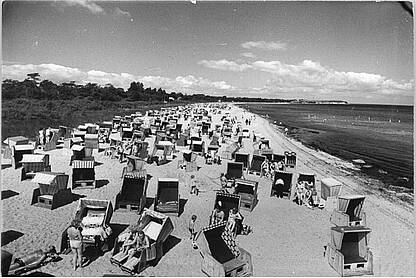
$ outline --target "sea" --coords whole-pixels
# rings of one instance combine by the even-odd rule
[[[407,189],[414,189],[413,147],[413,106],[350,104],[343,105],[335,104],[274,104],[246,103],[238,105],[250,111],[267,118],[272,122],[276,124],[291,137],[314,149],[320,150],[350,162],[360,159],[365,161],[365,167],[361,168],[362,172],[369,176],[381,180],[385,185]]]

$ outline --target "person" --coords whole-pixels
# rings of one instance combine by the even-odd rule
[[[195,176],[193,175],[191,175],[190,188],[191,186],[190,190],[190,194],[194,194],[198,195],[199,193],[199,188],[198,190],[197,185],[195,179],[194,180]]]
[[[122,162],[123,160],[124,150],[122,144],[123,143],[119,143],[118,148],[117,146],[117,151],[119,158],[119,162]]]
[[[49,127],[47,130],[46,128],[46,142],[47,144],[50,140],[51,135],[50,137],[51,131]]]
[[[220,223],[223,221],[224,221],[224,216],[225,216],[223,211],[221,210],[220,210],[219,206],[215,206],[215,207],[211,215],[210,220],[210,225]]]
[[[279,161],[278,163],[277,161],[276,169],[282,171],[284,171],[284,162],[283,161]]]
[[[142,230],[141,230],[139,231],[138,232],[137,237],[134,248],[131,248],[128,252],[128,260],[132,258],[137,252],[142,252],[141,255],[142,257],[143,253],[142,251],[150,247],[150,243],[148,238]]]
[[[197,232],[196,231],[196,223],[197,217],[196,215],[192,215],[190,220],[189,223],[188,227],[190,234],[190,238],[192,241],[192,243],[193,245],[196,239]]]
[[[267,158],[264,158],[266,159],[262,162],[261,166],[261,170],[262,176],[264,176],[268,177],[269,173],[269,162]]]
[[[229,216],[227,222],[227,229],[233,233],[234,237],[236,237],[237,231],[236,227],[237,223],[237,221],[242,221],[243,219],[241,215],[237,210],[236,208],[232,208],[229,213]]]
[[[43,140],[42,144],[45,145],[46,143],[46,136],[47,138],[46,134],[46,130],[44,127],[42,132],[43,134],[42,138],[43,136]]]
[[[224,191],[227,186],[227,178],[226,178],[224,173],[221,173],[220,180],[221,185],[221,189]]]
[[[137,243],[137,239],[138,235],[137,231],[134,231],[134,230],[130,232],[128,236],[125,240],[121,248],[123,253],[128,254],[128,251],[132,248],[133,248],[136,243]]]
[[[280,178],[275,181],[276,193],[277,197],[282,198],[283,198],[283,191],[284,181]]]
[[[43,145],[44,138],[43,135],[43,131],[41,128],[39,131],[39,145]]]
[[[81,230],[82,230],[80,223],[80,220],[76,219],[74,219],[71,223],[70,227],[68,228],[67,233],[69,240],[70,245],[73,256],[74,270],[76,270],[78,266],[82,268],[82,250],[83,246]]]
[[[137,143],[135,142],[134,141],[133,147],[132,151],[133,149],[133,155],[137,157],[139,154],[139,148]]]

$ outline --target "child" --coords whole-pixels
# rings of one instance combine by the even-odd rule
[[[194,194],[198,195],[199,193],[199,189],[197,187],[195,179],[194,180],[195,176],[193,175],[191,175],[191,180],[190,184],[191,188],[190,190],[190,194]]]
[[[190,220],[189,222],[189,226],[188,226],[190,234],[190,238],[192,241],[192,245],[195,249],[196,244],[195,241],[196,241],[196,237],[197,233],[195,227],[196,222],[197,218],[197,216],[196,215],[192,215]]]

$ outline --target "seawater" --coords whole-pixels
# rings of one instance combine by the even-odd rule
[[[374,105],[360,104],[336,105],[292,104],[270,104],[248,103],[239,105],[256,114],[266,116],[272,121],[288,129],[288,135],[300,141],[310,147],[321,150],[346,160],[362,159],[371,167],[361,169],[367,174],[381,180],[387,184],[402,187],[413,188],[413,178],[414,174],[413,163],[413,106]]]

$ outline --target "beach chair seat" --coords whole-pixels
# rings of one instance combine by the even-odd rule
[[[128,257],[128,253],[120,252],[115,255],[113,255],[110,259],[110,261],[112,264],[120,266],[123,265]]]

